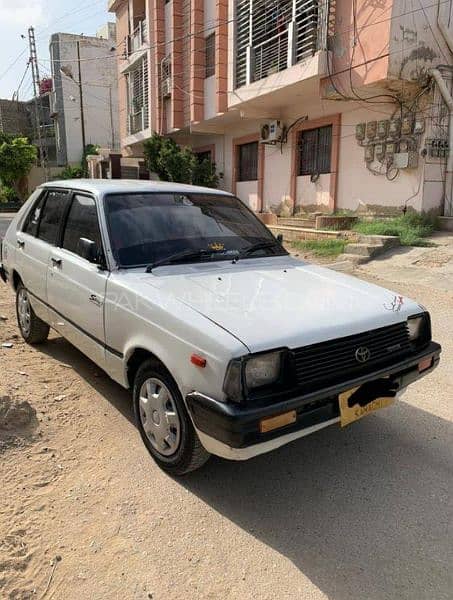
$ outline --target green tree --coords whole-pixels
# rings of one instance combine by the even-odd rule
[[[155,133],[144,145],[144,151],[147,168],[158,175],[161,180],[166,181],[206,186],[215,188],[218,184],[218,177],[215,169],[215,165],[206,159],[200,162],[189,147],[181,147],[172,138],[166,138]]]
[[[0,134],[0,179],[2,186],[9,188],[13,188],[19,196],[18,187],[21,179],[26,176],[37,159],[37,150],[35,146],[29,143],[28,139],[24,137],[16,137],[4,134]]]

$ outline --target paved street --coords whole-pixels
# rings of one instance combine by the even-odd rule
[[[133,424],[129,395],[64,340],[55,336],[43,346],[32,348],[19,341],[14,318],[13,296],[6,286],[0,286],[0,313],[9,319],[0,324],[0,342],[11,341],[14,348],[1,350],[0,393],[29,400],[38,412],[34,438],[24,437],[2,446],[2,494],[7,499],[0,509],[0,565],[4,565],[3,581],[6,597],[41,597],[53,572],[48,597],[57,600],[116,598],[124,600],[172,599],[409,600],[450,600],[453,587],[453,537],[451,532],[453,500],[453,371],[450,364],[453,348],[453,293],[442,284],[451,237],[438,251],[443,264],[433,261],[433,248],[417,249],[409,267],[400,267],[411,251],[371,264],[360,276],[415,298],[432,312],[434,338],[444,346],[441,366],[430,376],[415,384],[398,404],[343,430],[335,426],[244,464],[214,459],[200,471],[176,480],[162,473],[149,457]],[[424,281],[428,270],[433,277]]]

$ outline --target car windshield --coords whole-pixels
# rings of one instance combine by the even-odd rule
[[[209,260],[230,260],[237,257],[252,258],[287,254],[270,232],[252,212],[237,198],[221,194],[179,193],[121,193],[105,196],[105,208],[112,250],[119,266],[126,268],[147,266],[176,257],[177,261],[199,262]],[[187,253],[187,257],[175,255]],[[251,247],[257,245],[256,251]]]

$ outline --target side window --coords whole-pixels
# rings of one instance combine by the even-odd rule
[[[86,238],[95,242],[101,251],[102,246],[98,218],[94,199],[90,197],[79,195],[75,195],[68,215],[63,240],[63,248],[64,248],[78,255],[78,243],[80,238]]]
[[[37,236],[40,217],[45,199],[46,195],[44,191],[34,203],[27,216],[24,222],[22,229],[23,232],[35,237]]]
[[[38,238],[51,244],[55,244],[57,241],[57,237],[69,197],[69,192],[57,190],[50,190],[48,194],[41,213],[41,219],[38,231]]]

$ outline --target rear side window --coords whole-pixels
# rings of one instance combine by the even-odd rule
[[[58,235],[69,197],[69,192],[58,190],[49,190],[44,206],[41,213],[41,219],[39,224],[38,235],[39,238],[51,244],[56,244]]]
[[[22,230],[23,232],[36,237],[38,232],[39,221],[46,195],[45,191],[40,196],[34,203],[25,220]]]
[[[101,238],[95,200],[91,197],[79,195],[75,195],[69,212],[66,224],[63,241],[63,248],[64,248],[78,255],[78,245],[80,238],[86,238],[97,243],[98,249],[101,249]]]

